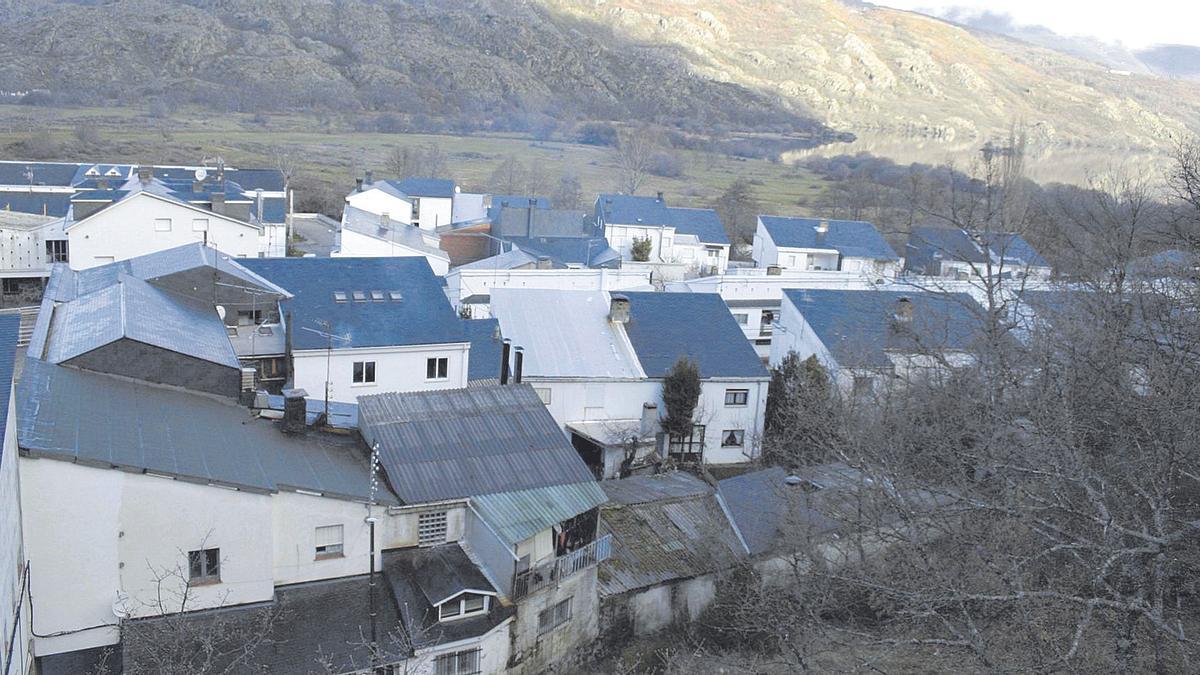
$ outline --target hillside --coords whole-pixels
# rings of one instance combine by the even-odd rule
[[[1200,84],[1146,76],[1114,74],[1102,66],[1029,43],[912,13],[828,0],[454,0],[191,0],[9,0],[0,4],[0,91],[48,90],[32,97],[47,105],[158,107],[161,116],[191,104],[229,112],[309,111],[316,119],[334,116],[362,131],[521,132],[561,138],[583,120],[649,121],[701,134],[768,133],[812,145],[849,131],[861,140],[852,147],[900,157],[923,147],[966,152],[1019,122],[1028,128],[1034,152],[1070,151],[1080,156],[1125,157],[1133,153],[1162,153],[1182,135],[1200,130]]]

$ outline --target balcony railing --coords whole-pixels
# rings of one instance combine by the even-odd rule
[[[611,553],[611,535],[606,535],[581,548],[516,574],[513,586],[512,600],[518,600],[545,587],[553,585],[572,576],[609,558]]]

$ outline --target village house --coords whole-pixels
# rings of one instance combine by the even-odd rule
[[[820,272],[840,272],[858,275],[873,281],[895,278],[902,268],[902,261],[872,224],[865,222],[762,215],[758,217],[753,243],[753,258],[757,267]]]
[[[473,194],[460,192],[455,195],[452,217],[454,222],[438,227],[441,248],[449,254],[453,267],[481,260],[495,254],[497,240],[493,234],[493,225],[499,220],[501,211],[506,207],[519,208],[550,209],[549,201],[543,197],[493,194]]]
[[[785,291],[782,309],[771,349],[771,365],[777,365],[792,351],[804,360],[814,355],[836,384],[847,394],[863,395],[896,382],[901,383],[913,377],[931,376],[973,361],[971,350],[982,326],[977,303],[967,293],[932,293],[919,291],[879,290],[864,291],[813,289]]]
[[[446,275],[446,293],[456,310],[465,312],[473,318],[486,318],[492,316],[491,301],[493,289],[595,290],[599,291],[648,290],[652,288],[650,271],[625,268],[615,269],[606,268],[567,267],[546,256],[536,256],[518,248],[488,258],[453,268]]]
[[[333,257],[424,257],[436,275],[444,276],[449,268],[450,256],[439,248],[439,237],[435,234],[392,219],[387,213],[378,215],[347,204],[343,211],[341,222],[335,238]]]
[[[1019,233],[971,232],[958,228],[925,226],[913,228],[905,249],[905,271],[915,275],[963,280],[976,280],[1000,278],[1015,278],[1048,279],[1053,271],[1049,264]]]
[[[532,289],[492,289],[492,308],[505,337],[524,349],[523,381],[532,384],[556,420],[569,431],[573,443],[598,477],[612,477],[622,473],[622,465],[654,455],[710,464],[746,462],[758,457],[769,376],[719,296],[713,294],[583,291]],[[660,439],[659,418],[664,414],[661,382],[676,362],[684,356],[697,364],[702,386],[691,435]]]
[[[656,279],[675,280],[691,276],[722,274],[728,266],[730,242],[718,215],[711,209],[668,207],[661,191],[656,197],[615,194],[600,194],[595,203],[595,218],[610,245],[619,252],[626,266],[644,264],[654,271]],[[632,247],[636,241],[649,239],[650,243],[647,261],[635,261]]]

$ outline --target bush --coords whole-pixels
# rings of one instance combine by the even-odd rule
[[[599,122],[593,122],[582,125],[579,129],[577,138],[579,143],[598,146],[616,146],[618,138],[617,131],[611,124]]]
[[[663,430],[672,436],[686,436],[691,432],[695,410],[698,404],[701,388],[700,378],[697,364],[685,356],[678,359],[663,381],[662,393],[666,414],[662,421]]]
[[[657,152],[650,159],[648,171],[652,174],[657,176],[671,178],[677,178],[683,176],[684,172],[682,160],[675,154],[670,152]]]
[[[652,249],[652,241],[649,236],[644,238],[634,238],[631,249],[631,254],[634,261],[641,262],[648,262]]]

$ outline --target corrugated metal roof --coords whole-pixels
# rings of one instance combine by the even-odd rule
[[[603,481],[602,488],[612,502],[623,504],[635,504],[681,498],[691,498],[711,494],[714,490],[704,481],[690,474],[678,470],[666,473],[647,476],[638,476],[617,480]]]
[[[381,460],[394,489],[406,503],[416,503],[591,481],[592,474],[532,388],[527,385],[473,387],[453,390],[379,394],[359,397],[360,430],[369,444],[378,444]]]
[[[844,256],[882,260],[895,260],[899,258],[891,247],[871,223],[855,221],[773,216],[760,216],[759,220],[775,244],[779,247],[834,250]],[[827,232],[821,234],[817,229],[822,222],[828,226]]]
[[[492,314],[499,319],[504,335],[525,348],[524,374],[531,376],[556,377],[641,378],[644,374],[628,344],[608,320],[610,305],[609,295],[601,291],[571,291],[552,289],[516,289],[494,288],[491,294]],[[732,316],[726,311],[729,321],[733,322]],[[739,331],[739,340],[745,342]]]
[[[492,527],[506,544],[516,544],[556,524],[597,507],[608,501],[605,492],[595,480],[567,485],[558,485],[473,497],[472,502],[480,514]]]
[[[601,595],[613,595],[675,580],[692,578],[722,569],[747,556],[723,509],[710,490],[688,497],[674,497],[635,504],[610,504],[601,510],[601,531],[613,535],[612,557],[600,564],[598,575]],[[625,488],[618,488],[617,492],[626,492]]]
[[[369,498],[370,473],[367,449],[352,436],[323,433],[286,435],[275,422],[254,418],[250,411],[229,400],[58,366],[28,357],[17,392],[19,447],[34,454],[105,467],[133,468],[195,480],[269,491],[287,488],[319,491],[329,496],[362,499]],[[377,496],[383,503],[396,503],[386,488]]]

